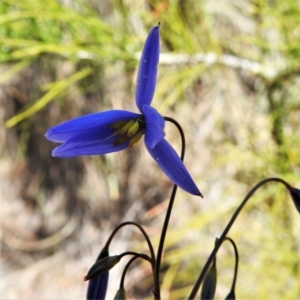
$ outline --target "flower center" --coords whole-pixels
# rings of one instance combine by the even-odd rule
[[[139,119],[123,120],[121,120],[116,122],[112,124],[108,124],[109,128],[113,129],[114,131],[112,136],[116,136],[117,138],[113,143],[116,147],[129,141],[130,141],[129,146],[130,149],[138,142],[144,133],[145,129],[145,120],[142,118]]]

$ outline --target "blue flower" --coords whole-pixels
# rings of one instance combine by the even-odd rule
[[[51,141],[63,143],[52,151],[52,156],[62,158],[86,155],[99,155],[119,151],[128,148],[132,148],[140,139],[144,134],[144,140],[147,150],[159,166],[172,181],[184,190],[192,194],[202,196],[187,170],[178,155],[172,147],[165,139],[164,127],[165,121],[163,117],[150,105],[155,91],[157,72],[157,67],[159,59],[159,26],[155,26],[150,32],[146,40],[140,61],[135,98],[140,114],[122,110],[111,110],[92,114],[76,118],[51,128],[46,132],[46,138]]]

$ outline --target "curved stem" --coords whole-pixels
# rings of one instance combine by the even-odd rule
[[[134,255],[136,257],[142,258],[148,261],[152,264],[152,262],[151,258],[147,255],[142,253],[138,253],[133,251],[129,251],[125,252],[119,255],[120,259],[127,255]]]
[[[226,237],[224,240],[224,241],[228,240],[232,245],[234,249],[235,257],[235,262],[234,275],[231,288],[231,292],[234,292],[235,290],[236,283],[238,271],[239,257],[238,251],[237,247],[235,243],[230,237]]]
[[[131,221],[127,221],[118,225],[111,234],[104,247],[104,248],[108,249],[111,242],[113,238],[120,228],[127,225],[133,225],[137,227],[141,232],[143,234],[146,241],[147,242],[151,257],[151,261],[152,269],[154,269],[155,259],[155,253],[152,244],[148,235],[141,225],[138,224],[138,223]]]
[[[177,185],[174,185],[172,191],[164,222],[160,238],[156,259],[154,271],[154,287],[153,291],[155,298],[156,299],[160,299],[160,269],[162,256],[164,245],[166,235],[170,218],[177,190]],[[181,138],[182,145],[181,152],[181,156],[180,156],[182,161],[184,160],[185,150],[185,138],[184,133],[180,125],[177,121],[172,118],[168,117],[164,117],[165,120],[170,122],[174,124],[177,128],[180,134]]]
[[[185,152],[186,145],[185,144],[185,136],[182,128],[178,122],[174,119],[169,117],[164,117],[165,120],[174,124],[177,128],[180,134],[181,138],[182,147],[181,148],[181,153],[180,157],[182,161],[184,160]]]
[[[280,178],[268,178],[264,180],[263,180],[253,187],[238,207],[225,228],[219,239],[219,243],[216,244],[215,247],[211,253],[202,270],[188,298],[189,299],[193,299],[195,298],[200,287],[208,270],[216,255],[227,234],[231,228],[239,214],[245,205],[252,196],[260,187],[269,182],[273,181],[282,183],[289,190],[293,189],[292,188],[289,184]]]
[[[123,271],[122,276],[120,282],[120,289],[124,289],[124,284],[126,273],[130,266],[132,262],[138,258],[140,257],[137,256],[135,256],[131,258],[126,265]]]

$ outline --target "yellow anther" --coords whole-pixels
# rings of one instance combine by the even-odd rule
[[[104,139],[108,139],[118,135],[122,135],[113,143],[117,146],[127,141],[133,136],[134,136],[139,129],[139,121],[137,120],[131,119],[133,120],[126,121],[122,120],[108,125],[110,129],[115,129],[112,135],[109,136]]]
[[[137,134],[135,133],[139,130],[140,124],[139,126],[139,122],[140,121],[136,120],[133,125],[129,128],[127,132],[127,136],[131,137],[135,134]]]
[[[135,120],[131,120],[127,122],[124,126],[119,129],[121,130],[118,130],[118,133],[123,134],[125,134],[129,129],[135,122]]]
[[[132,149],[135,144],[139,141],[144,133],[145,132],[141,131],[137,133],[130,141],[129,148]]]
[[[118,121],[112,124],[108,124],[108,127],[112,129],[119,129],[123,127],[128,121],[124,120],[120,120],[122,121]]]

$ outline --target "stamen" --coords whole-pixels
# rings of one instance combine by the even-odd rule
[[[139,129],[140,125],[139,120],[136,120],[132,126],[128,129],[127,136],[132,137]]]
[[[118,133],[122,134],[126,133],[129,129],[135,122],[135,120],[132,120],[128,121],[119,131],[118,129]]]
[[[131,120],[127,121],[123,120],[121,120],[111,124],[108,124],[109,128],[113,129],[117,129],[113,132],[113,134],[105,138],[106,139],[108,139],[119,134],[125,134],[130,127],[135,123],[135,120]]]
[[[130,119],[132,120],[124,121],[126,120],[121,120],[111,124],[108,124],[109,128],[114,129],[114,130],[113,134],[105,138],[106,139],[113,138],[111,137],[117,136],[117,137],[113,143],[115,147],[129,142],[129,148],[132,148],[140,139],[144,133],[144,120],[140,119]]]
[[[141,131],[137,133],[131,140],[129,146],[130,149],[132,149],[135,144],[139,141],[144,133],[144,131]]]
[[[125,125],[128,121],[124,120],[120,120],[122,121],[118,121],[112,124],[108,124],[108,127],[112,129],[119,129]]]

